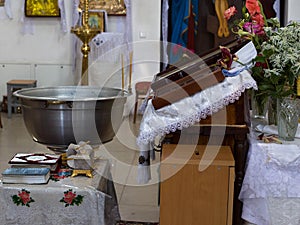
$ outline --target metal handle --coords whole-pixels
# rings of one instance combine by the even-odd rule
[[[74,107],[73,106],[73,105],[71,101],[67,101],[53,100],[48,100],[47,102],[46,100],[45,107],[46,108],[48,108],[50,104],[51,105],[61,105],[65,104],[70,108]]]

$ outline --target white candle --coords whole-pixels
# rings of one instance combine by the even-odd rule
[[[130,52],[130,58],[129,73],[129,89],[131,89],[132,74],[132,64],[133,56],[133,52]]]
[[[124,63],[123,54],[121,54],[121,58],[122,68],[122,89],[124,89]]]

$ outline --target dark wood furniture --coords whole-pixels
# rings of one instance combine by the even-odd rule
[[[241,225],[242,221],[241,216],[242,204],[238,199],[239,194],[241,189],[244,176],[245,166],[248,149],[247,135],[249,132],[250,121],[249,110],[249,100],[248,93],[243,92],[238,100],[215,113],[200,121],[200,123],[182,130],[178,130],[170,134],[165,137],[164,143],[178,144],[209,145],[222,145],[231,147],[235,162],[235,172],[236,176],[235,180],[234,189],[233,225]],[[156,79],[152,83],[151,87],[153,91],[152,102],[155,110],[201,91],[208,86],[213,86],[222,81],[222,79],[217,79],[215,71],[219,70],[215,68],[214,73],[208,72],[202,66],[203,63],[207,65],[216,65],[217,60],[221,58],[220,49],[215,48],[202,55],[203,60],[199,64],[197,60],[184,62],[178,66],[174,65],[156,75]],[[232,53],[234,53],[244,46],[248,42],[238,42],[241,40],[232,42],[226,46],[230,48]],[[164,147],[162,145],[162,152]],[[203,85],[205,88],[201,88]]]
[[[242,204],[238,199],[244,176],[246,159],[248,151],[248,146],[247,135],[249,132],[250,121],[249,116],[249,106],[248,95],[245,91],[237,102],[226,106],[227,117],[225,122],[222,116],[223,111],[214,115],[214,120],[213,124],[210,117],[204,120],[201,120],[199,124],[170,134],[165,137],[164,143],[181,144],[197,143],[202,145],[219,143],[222,138],[222,145],[226,145],[231,146],[232,151],[235,161],[235,175],[236,173],[234,188],[233,221],[233,225],[242,225],[243,223],[241,218]],[[229,42],[235,39],[234,35],[224,38],[217,37],[218,21],[214,6],[214,1],[208,0],[203,0],[199,6],[198,31],[194,41],[195,53],[200,56],[202,56],[207,52],[212,49]],[[267,17],[271,17],[275,16],[273,8],[274,0],[269,1],[265,0],[261,0]],[[235,5],[238,10],[237,18],[242,18],[241,10],[245,1],[245,0],[240,1],[228,0],[228,6]],[[283,26],[285,0],[282,0],[280,4],[281,23]],[[171,41],[172,27],[170,19],[168,19],[168,40]],[[173,12],[170,7],[168,18],[171,18]],[[170,6],[171,6],[173,0],[168,0]],[[220,113],[220,122],[216,118]]]

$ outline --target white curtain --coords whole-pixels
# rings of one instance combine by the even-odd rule
[[[13,17],[11,9],[11,0],[7,0],[4,2],[4,6],[2,7],[0,7],[0,19],[4,19],[8,18],[9,19],[13,19]]]
[[[20,21],[22,25],[21,28],[21,33],[25,35],[26,34],[34,34],[34,26],[32,18],[26,17],[25,14],[25,0],[22,0],[21,8],[20,12],[21,10],[22,13]],[[64,0],[58,0],[58,4],[60,11],[60,15],[61,13],[60,19],[61,29],[62,33],[66,33],[68,32],[67,27],[66,16],[65,9],[65,5]]]

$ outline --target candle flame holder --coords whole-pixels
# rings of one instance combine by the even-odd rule
[[[80,26],[76,26],[71,28],[71,33],[74,33],[82,42],[83,43],[81,47],[82,57],[82,61],[81,80],[81,85],[88,85],[88,55],[90,51],[90,48],[89,43],[97,34],[101,33],[102,29],[98,28],[90,27],[88,22],[89,18],[89,0],[84,0],[84,9],[82,15],[82,25]]]

